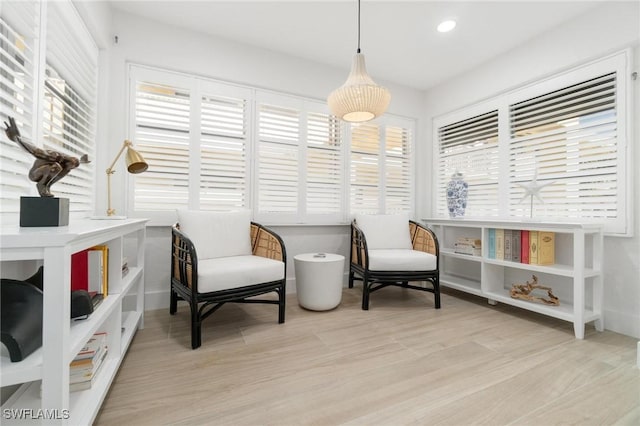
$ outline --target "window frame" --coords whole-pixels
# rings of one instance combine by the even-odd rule
[[[298,208],[295,214],[280,215],[276,213],[261,213],[259,209],[258,158],[259,136],[259,125],[258,121],[260,101],[265,100],[276,106],[301,108],[300,128],[306,130],[309,114],[316,113],[331,115],[325,102],[316,99],[227,82],[210,78],[133,63],[127,63],[128,90],[127,123],[128,134],[134,137],[136,129],[135,116],[136,82],[146,80],[153,83],[170,85],[182,82],[181,88],[193,87],[191,94],[191,102],[193,106],[198,85],[209,84],[249,91],[251,96],[248,102],[247,160],[248,201],[247,208],[252,210],[254,219],[268,225],[288,226],[307,225],[347,225],[353,215],[350,211],[349,201],[350,183],[349,175],[350,163],[350,132],[348,123],[340,122],[340,154],[341,158],[340,173],[340,212],[328,214],[307,212],[305,185],[298,185]],[[135,210],[135,177],[125,173],[126,187],[126,212],[129,217],[149,217],[151,226],[162,226],[174,223],[177,217],[175,210]],[[409,146],[412,154],[416,152],[416,119],[386,114],[375,121],[384,129],[387,126],[406,126],[410,135]],[[301,135],[299,139],[299,180],[306,182],[308,140]],[[415,214],[415,155],[410,155],[410,187],[410,214]],[[197,210],[200,206],[196,199],[198,195],[193,189],[198,180],[194,173],[189,174],[190,186],[188,208]],[[190,158],[198,162],[196,143],[190,143]],[[191,123],[191,135],[199,133],[199,123]],[[185,86],[185,81],[191,81],[191,86]],[[384,213],[384,205],[378,212]],[[384,183],[384,175],[380,178]],[[132,141],[136,145],[135,137]]]
[[[629,78],[631,71],[632,58],[630,49],[626,49],[575,67],[561,71],[555,74],[501,93],[478,103],[435,117],[432,121],[433,159],[434,168],[438,163],[440,142],[438,134],[440,128],[493,110],[498,109],[500,179],[499,188],[499,202],[498,217],[509,217],[509,184],[509,152],[511,139],[510,130],[511,121],[509,116],[510,106],[615,71],[617,77],[616,94],[616,117],[617,129],[616,142],[617,148],[618,216],[616,220],[605,221],[587,218],[569,220],[579,222],[604,222],[605,235],[633,236],[633,188],[631,162],[632,147],[630,143],[632,116]],[[434,173],[434,182],[437,189],[432,196],[432,212],[438,217],[440,196],[447,182],[440,182],[439,176]],[[539,217],[533,217],[537,221],[552,220],[550,221],[567,220],[556,217]],[[544,189],[541,194],[544,200]]]

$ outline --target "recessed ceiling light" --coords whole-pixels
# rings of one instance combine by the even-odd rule
[[[440,32],[448,32],[452,30],[456,27],[456,21],[452,20],[445,20],[438,25],[437,30]]]

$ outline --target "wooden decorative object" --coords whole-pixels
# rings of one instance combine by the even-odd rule
[[[554,305],[558,306],[560,303],[558,298],[552,293],[552,289],[550,287],[539,285],[537,276],[532,275],[532,282],[527,282],[524,284],[513,284],[510,292],[511,298],[521,299],[548,305]],[[547,290],[548,298],[534,296],[532,294],[535,289]]]

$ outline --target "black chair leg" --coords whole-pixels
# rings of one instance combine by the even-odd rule
[[[354,284],[354,272],[352,271],[350,271],[349,276],[348,288],[353,288]]]
[[[363,293],[362,306],[362,310],[369,310],[370,285],[367,278],[365,276],[363,279]]]
[[[437,278],[433,281],[434,290],[435,308],[440,310],[441,306],[441,301],[440,292],[439,279]]]
[[[285,322],[286,300],[286,292],[284,288],[282,288],[278,291],[279,297],[279,310],[278,323],[283,323]]]
[[[173,315],[177,312],[177,303],[178,299],[177,294],[173,289],[171,289],[170,294],[170,314]]]
[[[195,349],[201,346],[201,321],[197,306],[191,306],[191,328],[192,334],[191,332],[192,349]]]

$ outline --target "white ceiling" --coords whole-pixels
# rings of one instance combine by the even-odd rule
[[[361,48],[366,58],[368,71],[376,81],[387,81],[423,90],[436,85],[458,74],[466,72],[486,61],[597,6],[597,1],[436,1],[363,0],[361,7]],[[357,46],[357,0],[293,1],[136,1],[110,0],[114,8],[161,22],[292,55],[344,69],[345,79]],[[436,32],[436,25],[445,18],[455,18],[458,24],[452,32],[444,34]]]

